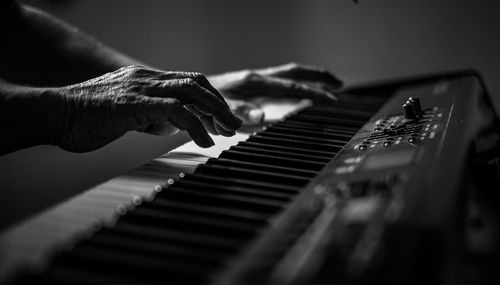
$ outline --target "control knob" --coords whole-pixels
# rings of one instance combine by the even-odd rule
[[[423,113],[419,99],[415,97],[409,97],[402,107],[406,118],[412,120],[418,120],[418,119],[422,118]]]

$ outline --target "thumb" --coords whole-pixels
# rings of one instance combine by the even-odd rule
[[[156,123],[149,124],[138,129],[136,130],[138,131],[154,135],[174,135],[181,131],[170,123],[167,122],[162,124]]]
[[[227,100],[230,109],[234,115],[243,120],[245,124],[251,124],[249,125],[259,124],[263,122],[265,117],[265,113],[261,108],[254,104],[240,100]]]
[[[169,120],[172,115],[171,105],[177,100],[168,98],[145,97],[139,104],[135,106],[134,111],[135,112],[132,117],[136,120],[129,120],[136,124],[135,129],[142,132],[151,132],[151,126],[155,126],[154,129],[158,128],[162,125],[169,125]],[[127,116],[130,116],[130,113],[127,113]]]

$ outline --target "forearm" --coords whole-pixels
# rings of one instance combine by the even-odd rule
[[[58,141],[58,136],[62,122],[61,118],[64,111],[62,101],[51,93],[50,89],[42,88],[37,88],[19,85],[8,82],[0,78],[0,120],[2,123],[0,127],[0,155],[20,149],[42,144],[54,144]]]
[[[71,26],[37,9],[23,5],[19,5],[10,11],[3,21],[1,33],[4,40],[0,48],[0,76],[14,83],[41,86],[59,86],[77,83],[132,64],[141,64],[140,62],[118,52]]]

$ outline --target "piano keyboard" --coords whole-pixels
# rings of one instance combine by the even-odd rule
[[[0,239],[2,251],[2,265],[4,276],[29,263],[33,269],[20,277],[19,283],[26,284],[34,282],[97,284],[110,282],[152,284],[168,281],[173,284],[203,284],[229,260],[269,226],[272,220],[359,130],[383,102],[383,98],[358,98],[351,96],[330,107],[322,106],[308,107],[222,151],[217,159],[179,153],[168,153],[128,173],[100,185],[18,227]],[[44,271],[43,274],[32,273],[38,271]]]
[[[433,157],[429,150],[439,149],[436,144],[444,133],[445,120],[451,118],[448,100],[436,101],[437,107],[414,110],[419,118],[407,119],[414,113],[400,114],[387,106],[402,105],[393,93],[399,88],[372,89],[342,93],[338,103],[331,106],[309,106],[251,135],[239,134],[214,158],[187,152],[173,151],[127,173],[102,184],[0,235],[0,280],[12,284],[206,284],[310,284],[305,277],[326,273],[315,267],[322,257],[344,284],[357,279],[346,279],[345,270],[352,274],[364,274],[375,250],[369,250],[381,236],[381,217],[395,220],[401,204],[402,186],[412,182],[410,174],[428,169],[414,167],[415,149],[425,144],[427,151],[425,158]],[[339,256],[324,256],[332,247],[330,239],[340,243],[340,252],[334,251]],[[355,252],[345,264],[334,258],[348,255],[341,250]],[[368,218],[374,220],[362,225],[349,223]],[[316,284],[329,284],[329,279],[320,278]],[[455,199],[451,196],[439,202],[449,203]],[[414,208],[407,202],[408,212]],[[397,251],[389,256],[399,256]]]

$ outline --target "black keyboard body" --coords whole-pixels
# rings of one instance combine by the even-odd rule
[[[464,255],[482,255],[467,247],[468,223],[472,187],[475,183],[474,168],[491,170],[497,147],[490,143],[498,126],[496,114],[480,77],[475,72],[456,72],[387,82],[347,89],[341,93],[337,105],[308,107],[270,126],[223,152],[218,158],[210,160],[163,189],[153,201],[144,203],[121,218],[115,226],[103,229],[68,249],[55,255],[49,267],[42,272],[25,272],[12,279],[12,283],[37,284],[44,282],[52,284],[463,284],[468,284],[465,275],[473,280],[490,280],[491,275],[473,276],[464,272],[473,267]],[[404,107],[410,97],[418,101]],[[485,153],[487,158],[476,159]]]

